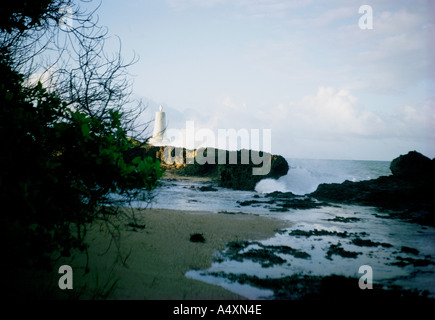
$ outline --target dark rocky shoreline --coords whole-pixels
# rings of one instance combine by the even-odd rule
[[[435,159],[431,160],[423,155],[415,151],[412,151],[405,155],[401,155],[390,163],[391,176],[382,176],[376,179],[356,182],[346,181],[342,183],[320,184],[315,192],[307,195],[321,201],[326,201],[334,203],[352,204],[376,207],[391,217],[406,219],[428,225],[435,226]]]
[[[405,155],[402,155],[392,161],[390,165],[391,175],[379,177],[375,179],[357,182],[347,181],[340,183],[321,183],[314,192],[301,196],[296,195],[290,192],[274,192],[267,194],[262,197],[258,196],[255,200],[240,202],[241,206],[264,204],[270,206],[272,211],[280,211],[284,212],[296,209],[312,209],[327,206],[334,206],[342,204],[368,206],[375,206],[381,218],[396,218],[431,226],[435,226],[435,159],[431,160],[414,150]]]
[[[290,192],[274,192],[263,195],[256,195],[253,200],[239,202],[239,206],[255,206],[262,205],[270,207],[271,211],[284,212],[296,209],[311,209],[342,204],[372,206],[377,208],[380,217],[389,218],[397,218],[419,223],[424,225],[435,226],[435,159],[431,159],[415,151],[411,151],[407,154],[399,156],[391,161],[390,168],[392,174],[388,176],[382,176],[375,179],[357,182],[347,181],[340,183],[321,183],[314,192],[301,196],[295,195]],[[163,161],[163,156],[166,146],[145,146],[129,150],[129,156],[134,157],[138,156],[147,157],[160,160],[164,168],[176,176],[210,178],[212,185],[204,187],[199,191],[217,191],[216,186],[239,190],[254,190],[257,183],[261,180],[267,178],[277,179],[287,174],[289,166],[285,158],[279,155],[271,155],[271,169],[267,175],[252,175],[252,168],[259,167],[250,160],[249,164],[241,164],[241,151],[225,151],[226,159],[233,157],[237,159],[237,164],[218,164],[218,153],[223,151],[218,149],[188,150],[184,148],[177,154],[173,151],[172,155],[179,158],[181,164],[168,164]],[[209,152],[213,152],[214,164],[200,164],[195,161],[191,164],[186,164],[186,155],[190,152],[201,152],[205,155]]]
[[[231,261],[257,263],[262,269],[289,268],[297,259],[309,262],[315,259],[324,263],[324,258],[333,265],[343,260],[356,261],[378,255],[379,259],[385,259],[384,264],[387,268],[407,268],[413,276],[418,273],[432,273],[431,268],[435,263],[433,256],[425,253],[420,247],[383,239],[369,228],[354,232],[352,224],[359,225],[378,218],[396,218],[421,224],[417,233],[421,233],[428,229],[425,225],[435,226],[435,187],[432,182],[435,177],[435,162],[417,152],[412,151],[393,160],[390,165],[391,175],[365,181],[322,184],[312,193],[301,196],[288,192],[275,192],[267,194],[254,194],[250,200],[238,201],[238,207],[256,207],[261,206],[271,211],[281,212],[327,207],[335,207],[340,214],[333,216],[324,215],[317,223],[323,220],[348,226],[342,230],[326,229],[314,227],[307,229],[304,225],[277,231],[278,234],[287,234],[296,240],[280,243],[253,241],[236,241],[228,243],[226,249],[215,258],[216,263]],[[246,272],[242,268],[238,274],[236,270],[204,272],[204,275],[225,279],[232,282],[274,292],[265,299],[277,300],[320,301],[379,301],[424,302],[433,303],[433,298],[428,290],[417,288],[411,290],[396,284],[391,280],[378,282],[371,290],[361,290],[358,286],[359,277],[332,274],[328,275],[297,273],[277,278]],[[360,215],[351,216],[339,210],[346,205],[366,206],[375,207],[377,213],[370,209],[371,216],[367,217]],[[213,191],[211,186],[205,186],[204,191]],[[311,246],[300,246],[301,243],[311,242]],[[220,212],[228,214],[244,214],[240,212]],[[303,216],[301,211],[298,216]]]
[[[250,285],[262,289],[272,290],[274,294],[272,300],[322,301],[341,303],[346,302],[366,301],[371,303],[380,301],[384,302],[422,302],[433,303],[433,299],[427,297],[427,293],[422,293],[416,290],[407,290],[394,286],[387,288],[375,287],[371,290],[362,290],[354,283],[358,283],[358,278],[335,275],[326,276],[302,275],[297,274],[280,278],[260,278],[254,275],[225,273],[221,272],[209,274],[213,276],[227,279],[233,282]]]

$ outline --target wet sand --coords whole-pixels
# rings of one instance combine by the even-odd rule
[[[186,278],[185,273],[190,270],[206,269],[210,266],[216,251],[224,249],[227,242],[238,240],[258,240],[273,236],[275,231],[289,226],[289,222],[266,217],[242,214],[219,214],[204,212],[189,212],[176,210],[154,209],[134,210],[138,225],[134,228],[128,225],[131,220],[120,220],[119,232],[121,236],[119,250],[113,241],[109,249],[108,247],[112,237],[104,221],[95,222],[88,232],[87,241],[90,245],[89,250],[89,273],[84,276],[85,254],[76,254],[73,259],[59,261],[58,265],[70,263],[74,271],[74,291],[80,294],[79,298],[86,299],[100,298],[119,299],[185,299],[189,300],[202,299],[242,299],[244,298],[217,286]],[[192,242],[189,237],[195,233],[202,234],[206,242]]]

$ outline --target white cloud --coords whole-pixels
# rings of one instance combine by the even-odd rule
[[[25,86],[33,87],[34,86],[39,82],[46,88],[48,89],[55,84],[55,75],[57,70],[56,65],[54,65],[41,72],[34,73],[29,76],[26,80],[25,82]]]
[[[169,8],[173,9],[174,10],[184,10],[193,7],[212,7],[218,4],[225,2],[225,0],[167,0],[165,1]]]
[[[257,128],[259,129],[270,128],[278,132],[288,132],[292,137],[317,139],[321,141],[354,137],[370,139],[401,137],[416,139],[429,137],[435,139],[435,130],[430,130],[435,127],[435,104],[432,100],[419,104],[408,104],[396,107],[391,113],[377,113],[361,105],[358,100],[350,91],[331,87],[319,87],[316,93],[304,96],[300,100],[263,107],[255,107],[243,101],[237,101],[229,96],[224,96],[214,108],[210,108],[206,113],[193,110],[187,110],[183,113],[176,112],[173,124],[179,127],[184,125],[186,120],[195,121],[197,127],[217,130],[222,128],[247,129]],[[171,112],[167,117],[171,121]],[[429,130],[432,134],[428,135]]]
[[[314,16],[307,20],[305,23],[311,27],[324,27],[330,24],[335,21],[354,17],[356,22],[358,16],[356,13],[356,6],[346,6],[334,7],[334,8],[323,11],[317,15]]]
[[[396,131],[396,135],[400,137],[419,139],[423,140],[428,139],[435,140],[435,101],[427,101],[421,105],[406,105],[399,108],[396,122],[392,126]],[[434,147],[435,149],[435,142]]]
[[[255,0],[166,0],[167,6],[174,10],[189,10],[193,18],[187,32],[196,23],[201,33],[195,34],[198,38],[182,48],[187,52],[172,51],[177,55],[163,62],[157,72],[166,72],[161,91],[154,95],[185,108],[191,106],[196,109],[181,115],[188,120],[194,120],[199,128],[273,128],[272,137],[279,137],[280,144],[284,149],[289,144],[299,146],[300,154],[313,152],[312,148],[333,156],[334,152],[347,147],[353,151],[361,149],[360,154],[373,152],[370,146],[376,143],[376,150],[387,158],[397,156],[397,150],[407,151],[404,147],[418,146],[428,141],[435,144],[435,107],[423,89],[429,77],[435,74],[433,60],[429,54],[435,43],[428,36],[435,26],[428,17],[426,1],[392,1],[382,0],[365,2],[344,0],[319,1]],[[374,30],[361,30],[358,26],[359,14],[358,9],[363,3],[373,6]],[[175,20],[174,24],[182,30],[184,20]]]
[[[365,136],[367,137],[375,135],[380,131],[384,124],[382,119],[377,115],[360,107],[356,98],[348,90],[341,90],[330,87],[320,87],[316,94],[306,96],[298,101],[286,103],[282,103],[265,111],[261,110],[257,112],[257,116],[272,124],[273,128],[283,131],[287,130],[293,137],[314,138],[321,140],[339,139],[344,136]]]
[[[376,93],[404,93],[411,86],[416,85],[425,78],[432,59],[427,54],[426,48],[428,40],[426,30],[428,24],[423,5],[418,11],[411,8],[400,8],[395,11],[374,10],[374,30],[361,30],[353,25],[347,25],[340,28],[337,37],[340,48],[348,54],[342,56],[342,64],[351,66],[351,71],[348,75],[348,88],[361,89]]]
[[[298,100],[260,108],[224,95],[215,108],[210,108],[206,113],[195,110],[186,110],[183,114],[166,106],[167,118],[171,129],[185,130],[186,121],[194,121],[195,131],[208,130],[217,135],[219,129],[249,130],[254,129],[272,129],[273,152],[295,157],[367,159],[379,159],[390,160],[400,154],[415,149],[431,157],[435,156],[435,100],[399,106],[389,113],[379,113],[366,109],[350,91],[331,87],[319,87],[317,91]]]
[[[176,10],[192,8],[193,7],[212,7],[223,4],[238,8],[241,8],[245,10],[249,13],[255,16],[265,16],[269,14],[275,14],[292,9],[300,7],[304,7],[312,3],[312,0],[296,0],[292,1],[284,0],[166,0],[167,5],[171,8]]]

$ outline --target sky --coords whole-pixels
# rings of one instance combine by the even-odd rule
[[[160,104],[164,108],[169,128],[184,130],[187,121],[194,121],[195,129],[207,129],[217,133],[219,129],[271,130],[271,152],[293,158],[375,160],[390,160],[411,150],[416,150],[431,158],[435,158],[435,69],[434,64],[435,4],[429,1],[380,0],[376,1],[358,0],[145,0],[106,1],[102,2],[97,12],[101,24],[107,26],[110,35],[119,37],[126,60],[135,55],[140,59],[129,70],[132,77],[134,96],[142,99],[149,106],[142,116],[145,121],[152,120]],[[362,4],[372,7],[372,28],[360,28],[360,19],[367,25],[367,12],[358,12]]]

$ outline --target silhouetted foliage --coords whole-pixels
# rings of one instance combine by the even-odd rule
[[[40,82],[30,83],[29,78],[34,67],[33,63],[39,56],[48,54],[41,45],[39,33],[48,34],[58,32],[59,8],[71,2],[61,0],[23,1],[19,0],[0,8],[0,122],[0,197],[3,207],[1,218],[1,247],[7,258],[2,267],[8,269],[18,267],[39,266],[49,268],[54,258],[69,255],[72,249],[85,250],[86,225],[98,216],[109,212],[114,202],[109,194],[116,193],[132,198],[145,190],[151,190],[161,175],[160,163],[149,157],[124,157],[128,150],[138,143],[138,135],[132,140],[129,134],[134,130],[135,113],[126,107],[129,92],[125,68],[130,64],[123,64],[119,53],[112,59],[103,55],[104,34],[91,35],[82,30],[95,30],[96,26],[87,19],[81,19],[82,26],[64,32],[79,41],[76,50],[67,51],[72,57],[73,51],[80,57],[69,64],[65,61],[56,68],[58,74],[48,86]],[[38,47],[42,49],[23,58],[23,46],[27,48]],[[38,68],[45,67],[39,63]]]

